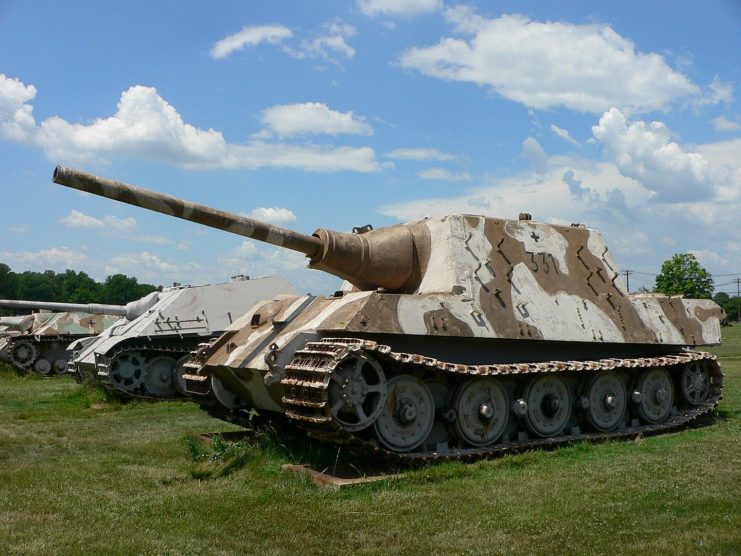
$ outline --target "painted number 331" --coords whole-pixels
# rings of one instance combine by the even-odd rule
[[[538,252],[538,253],[526,251],[530,258],[530,265],[531,271],[535,273],[539,272],[548,273],[552,270],[557,274],[559,273],[557,264],[552,254],[544,252]]]

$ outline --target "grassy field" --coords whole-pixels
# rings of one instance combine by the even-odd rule
[[[389,480],[340,491],[318,489],[306,478],[281,471],[281,464],[326,457],[328,448],[313,448],[308,454],[285,446],[268,433],[234,443],[203,444],[198,433],[235,430],[184,402],[118,404],[106,401],[103,393],[65,378],[16,377],[11,371],[0,370],[0,554],[108,553],[207,554],[256,553],[260,554],[379,553],[472,554],[500,553],[657,554],[741,554],[741,326],[724,329],[726,344],[713,350],[721,356],[727,383],[717,422],[711,426],[630,442],[580,444],[550,452],[539,451],[471,465],[447,464],[424,467],[399,480]]]

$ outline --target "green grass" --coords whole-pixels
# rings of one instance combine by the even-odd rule
[[[300,460],[333,461],[336,449],[283,441],[272,432],[259,432],[232,443],[218,437],[209,445],[200,440],[199,433],[237,430],[211,418],[187,402],[112,403],[97,389],[63,378],[18,377],[8,371],[0,371],[0,554],[100,553],[219,554],[420,553],[424,554],[545,553],[614,554],[732,554],[741,552],[741,327],[723,328],[726,344],[712,350],[720,355],[727,381],[717,423],[710,426],[636,441],[577,445],[553,451],[537,451],[469,465],[453,464],[432,465],[411,472],[408,477],[337,491],[318,489],[306,478],[281,471],[281,464]]]

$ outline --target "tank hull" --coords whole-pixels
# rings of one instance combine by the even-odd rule
[[[272,277],[249,280],[242,279],[220,284],[168,288],[158,294],[158,301],[145,313],[131,321],[121,320],[97,337],[72,346],[73,355],[69,371],[100,382],[115,395],[123,397],[143,397],[158,398],[179,397],[185,394],[181,376],[183,358],[200,343],[220,334],[243,313],[261,300],[283,294],[295,294],[293,287],[283,278]]]
[[[34,321],[29,330],[24,333],[8,336],[3,356],[19,372],[32,372],[47,376],[66,374],[71,353],[67,349],[71,343],[100,333],[117,321],[118,317],[108,315],[73,312],[63,313],[37,313],[33,315]]]
[[[375,292],[352,292],[331,298],[295,296],[258,304],[230,327],[221,337],[201,347],[186,364],[186,389],[212,414],[234,423],[249,410],[281,414],[320,439],[351,444],[370,453],[410,461],[488,457],[543,445],[545,437],[552,445],[577,440],[601,440],[674,430],[712,411],[720,398],[722,374],[715,358],[687,348],[699,342],[716,343],[719,337],[718,316],[709,302],[657,296],[626,296],[635,309],[635,318],[663,324],[660,335],[647,325],[621,336],[611,336],[598,327],[578,329],[538,326],[538,334],[523,334],[527,327],[500,325],[501,336],[477,334],[475,326],[483,326],[481,315],[466,316],[462,309],[471,303],[453,294],[404,295]],[[382,402],[363,410],[363,419],[353,417],[352,396],[377,385],[368,376],[355,385],[345,368],[360,361],[383,377],[384,388],[391,388]],[[407,425],[396,417],[402,408],[389,406],[396,390],[409,397],[427,428],[423,439],[409,436]],[[490,390],[499,393],[498,413],[506,423],[492,433],[479,413]],[[558,418],[536,408],[548,403],[568,406],[568,416]],[[533,310],[520,321],[534,329],[538,315]],[[346,380],[346,400],[333,384]],[[618,413],[604,404],[617,404]]]

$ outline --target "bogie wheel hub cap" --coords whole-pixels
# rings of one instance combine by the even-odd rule
[[[587,383],[585,394],[588,400],[588,407],[585,415],[590,425],[597,430],[605,432],[618,427],[624,418],[627,405],[627,389],[619,375],[612,371],[604,371],[598,373],[590,378]]]
[[[654,424],[664,422],[670,414],[673,403],[673,387],[671,377],[665,368],[654,368],[645,372],[639,377],[637,385],[637,390],[641,393],[640,400],[637,410],[640,418],[649,423]]]
[[[523,396],[527,404],[527,410],[525,416],[526,423],[532,432],[542,437],[549,437],[556,436],[562,432],[571,417],[572,396],[568,386],[562,377],[554,375],[545,375],[533,379],[526,385]]]
[[[435,403],[434,398],[427,384],[412,375],[399,375],[388,381],[386,399],[381,413],[375,423],[375,431],[378,438],[385,446],[394,451],[405,452],[413,450],[425,441],[432,429],[435,417]]]
[[[490,378],[475,378],[465,382],[457,389],[452,404],[456,414],[455,427],[457,433],[464,441],[473,446],[484,446],[494,443],[503,433],[507,425],[509,413],[509,405],[505,391],[498,380]]]

